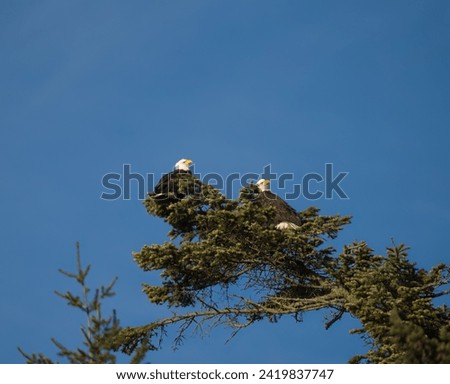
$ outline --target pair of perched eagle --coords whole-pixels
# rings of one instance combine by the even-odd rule
[[[264,207],[269,206],[275,208],[274,224],[277,229],[296,229],[301,225],[301,221],[295,210],[282,199],[269,190],[270,180],[264,179],[259,179],[256,184],[258,190],[254,202]],[[183,198],[184,194],[178,192],[178,181],[186,175],[192,175],[190,168],[193,162],[191,159],[180,159],[175,165],[173,171],[163,175],[156,186],[152,196],[154,199],[169,198],[172,196],[179,198]]]

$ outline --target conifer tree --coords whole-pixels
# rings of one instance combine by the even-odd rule
[[[61,269],[58,271],[67,277],[75,280],[81,289],[81,294],[75,294],[69,291],[65,293],[55,292],[58,296],[64,299],[69,306],[79,309],[85,316],[86,320],[86,324],[81,326],[81,331],[83,343],[83,347],[79,347],[73,350],[68,348],[54,338],[51,339],[58,349],[57,355],[64,360],[59,361],[62,362],[75,364],[79,363],[84,364],[94,363],[93,364],[116,363],[117,353],[114,347],[121,327],[115,311],[108,317],[103,317],[102,306],[104,299],[112,297],[116,294],[113,289],[117,279],[115,277],[109,285],[98,288],[92,293],[86,281],[91,268],[90,264],[85,268],[82,267],[81,263],[79,242],[76,243],[76,255],[77,269],[75,273],[65,271]],[[48,357],[42,353],[34,353],[30,354],[25,352],[19,347],[20,353],[26,358],[26,362],[32,364],[50,364],[57,363],[52,358]],[[142,348],[136,348],[135,352],[131,360],[132,363],[139,363],[144,359],[146,351],[150,350],[154,347],[148,345],[147,341],[143,341]]]
[[[131,362],[141,362],[148,351],[157,349],[153,340],[161,342],[168,326],[179,327],[175,344],[182,341],[188,328],[202,330],[207,323],[212,327],[223,325],[233,328],[232,336],[262,319],[275,322],[283,316],[291,316],[300,323],[304,312],[328,308],[326,329],[348,314],[358,319],[362,326],[349,332],[362,336],[369,347],[367,354],[351,357],[350,363],[450,363],[450,312],[446,304],[436,305],[436,299],[450,294],[450,266],[440,263],[427,272],[408,260],[408,247],[402,244],[386,248],[386,255],[378,255],[363,241],[346,245],[339,254],[331,244],[344,226],[350,224],[350,216],[323,216],[315,206],[298,213],[301,224],[297,229],[278,230],[273,224],[274,208],[254,203],[256,188],[251,185],[243,189],[238,199],[228,199],[215,188],[190,177],[180,179],[178,189],[183,191],[183,198],[155,199],[150,195],[145,201],[147,211],[170,224],[169,240],[161,244],[146,245],[133,256],[139,267],[147,272],[160,272],[162,281],[160,285],[143,284],[143,291],[152,303],[171,307],[174,315],[137,327],[121,328],[115,313],[104,319],[101,309],[103,300],[114,295],[115,278],[107,287],[102,286],[91,295],[86,279],[91,267],[82,268],[77,243],[77,272],[73,273],[60,270],[65,276],[76,280],[81,289],[81,295],[55,292],[70,305],[83,311],[88,323],[81,327],[83,346],[72,351],[56,340],[51,339],[58,349],[58,356],[70,363],[115,363],[117,350],[132,355]],[[19,349],[29,363],[54,363],[52,359],[42,354],[28,354]]]
[[[161,285],[143,284],[143,290],[150,302],[176,309],[175,315],[138,327],[125,328],[120,332],[117,344],[128,354],[152,338],[163,336],[167,326],[178,326],[178,334],[175,343],[182,340],[187,330],[191,328],[201,329],[207,322],[212,326],[225,325],[234,328],[234,333],[264,319],[275,323],[281,316],[293,316],[299,323],[306,311],[329,309],[327,329],[347,313],[361,320],[362,328],[351,332],[361,334],[371,348],[366,355],[352,357],[351,362],[390,363],[423,362],[448,362],[449,340],[449,311],[447,307],[434,305],[433,300],[450,292],[442,288],[449,283],[449,267],[442,264],[429,271],[418,269],[407,258],[407,248],[403,245],[387,248],[387,255],[375,255],[365,242],[350,244],[338,255],[331,243],[341,229],[350,223],[350,216],[323,216],[314,206],[298,213],[302,225],[297,230],[278,230],[273,225],[274,208],[254,204],[255,185],[243,189],[238,200],[228,199],[212,186],[201,183],[194,177],[180,181],[180,188],[184,188],[184,198],[176,200],[156,200],[149,196],[144,203],[150,214],[161,218],[172,226],[168,241],[161,244],[146,245],[133,256],[139,267],[148,272],[159,271],[162,279]],[[410,352],[412,347],[424,350],[419,354]]]
[[[364,361],[374,363],[441,363],[448,362],[450,358],[448,332],[450,324],[450,313],[446,305],[434,305],[433,300],[450,292],[442,287],[449,284],[450,267],[440,263],[429,271],[418,268],[407,259],[407,247],[402,244],[387,249],[387,256],[375,255],[365,242],[347,245],[337,259],[335,265],[330,273],[343,290],[344,310],[360,320],[363,328],[351,331],[363,335],[372,349],[365,355],[352,357],[351,362]]]

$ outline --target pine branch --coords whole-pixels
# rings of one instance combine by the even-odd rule
[[[91,269],[89,264],[85,269],[82,265],[80,254],[80,246],[78,242],[76,244],[76,273],[68,272],[60,269],[59,272],[71,279],[75,280],[80,288],[81,296],[68,291],[65,294],[55,290],[56,295],[64,299],[68,305],[82,311],[86,319],[86,325],[81,326],[81,334],[84,347],[70,349],[54,338],[50,338],[58,350],[57,355],[70,363],[116,363],[116,350],[115,345],[121,328],[114,309],[110,316],[105,318],[102,314],[102,305],[105,298],[113,297],[115,293],[113,289],[117,281],[117,277],[113,279],[109,285],[100,287],[92,292],[87,283],[87,278]],[[137,348],[135,353],[131,360],[134,364],[142,361],[148,351],[154,349],[149,340],[142,342],[142,348]],[[52,360],[41,354],[28,354],[19,348],[19,352],[24,356],[28,363],[53,363]]]

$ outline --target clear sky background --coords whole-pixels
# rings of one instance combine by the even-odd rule
[[[166,307],[150,305],[141,292],[141,283],[155,278],[140,271],[130,255],[146,244],[164,242],[169,226],[146,213],[134,183],[130,200],[102,201],[102,176],[111,172],[122,173],[123,164],[131,164],[132,172],[160,174],[169,171],[180,157],[193,158],[197,173],[261,172],[269,162],[276,173],[294,173],[297,183],[308,172],[324,173],[325,163],[333,163],[335,172],[350,172],[341,184],[350,199],[291,200],[290,204],[299,209],[318,205],[324,214],[351,214],[354,218],[335,243],[337,249],[354,240],[365,240],[380,254],[393,240],[411,245],[411,259],[427,269],[440,262],[450,263],[448,243],[450,224],[449,180],[450,108],[450,1],[402,1],[270,1],[160,0],[116,1],[4,0],[0,2],[0,290],[1,294],[0,363],[23,363],[17,345],[30,352],[56,353],[50,336],[73,348],[81,338],[79,328],[83,318],[52,292],[75,288],[57,269],[75,269],[75,241],[80,240],[83,262],[92,264],[91,285],[105,284],[118,275],[117,296],[109,301],[109,308],[116,308],[123,325],[141,325],[168,314]],[[171,349],[172,331],[160,351],[147,356],[151,363],[342,363],[367,349],[358,336],[347,333],[359,323],[348,316],[328,331],[324,331],[324,312],[307,314],[302,324],[287,317],[275,325],[263,321],[242,332],[226,344],[230,329],[215,329],[207,337],[192,336],[177,352]]]

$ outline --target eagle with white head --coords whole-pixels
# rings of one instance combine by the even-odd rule
[[[282,199],[272,192],[270,190],[270,180],[264,179],[260,179],[256,184],[259,191],[256,198],[256,203],[262,206],[272,206],[275,210],[274,222],[276,228],[281,230],[290,229],[298,229],[302,223],[295,209],[293,208]]]
[[[180,179],[192,176],[192,172],[190,169],[190,167],[193,162],[192,160],[183,158],[178,161],[174,166],[174,170],[162,176],[161,178],[155,187],[154,192],[151,196],[155,199],[158,199],[170,197],[183,198],[179,192],[179,181]]]

